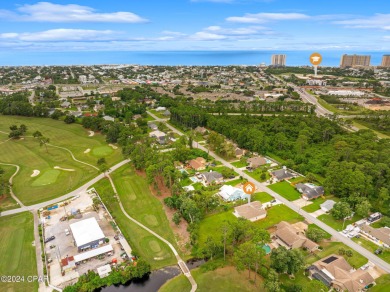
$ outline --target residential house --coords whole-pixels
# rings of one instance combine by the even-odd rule
[[[282,221],[277,225],[277,229],[274,235],[276,238],[276,243],[289,249],[298,248],[304,248],[311,252],[317,250],[319,246],[314,242],[309,239],[302,233],[297,229],[288,223],[289,222]]]
[[[288,170],[287,169],[286,167],[282,167],[284,168],[279,170],[273,171],[272,170],[271,175],[274,181],[281,181],[290,179],[294,177],[294,174]]]
[[[207,134],[208,130],[206,128],[198,126],[198,127],[195,128],[195,131],[203,135],[206,134]]]
[[[152,130],[154,131],[158,130],[158,126],[154,123],[152,122],[148,122],[148,127]]]
[[[267,164],[267,162],[265,158],[260,156],[256,156],[256,157],[249,158],[247,161],[248,165],[248,168],[253,169],[255,169],[263,165]]]
[[[69,114],[77,118],[79,118],[83,116],[83,113],[80,111],[73,111]]]
[[[320,208],[325,212],[330,212],[331,208],[332,209],[336,202],[332,200],[328,200],[324,202],[325,203],[320,204]]]
[[[198,158],[189,161],[189,166],[196,171],[206,170],[206,160],[202,157],[196,157]]]
[[[67,101],[63,102],[60,106],[63,108],[70,108],[71,107],[71,103]]]
[[[264,209],[262,204],[258,201],[254,201],[234,208],[234,212],[233,213],[237,218],[241,217],[253,222],[265,218],[267,214],[266,210]]]
[[[314,263],[307,269],[311,277],[318,280],[322,282],[327,286],[336,290],[337,291],[343,291],[356,292],[365,291],[368,285],[372,284],[374,281],[373,277],[371,276],[369,272],[361,269],[356,270],[352,268],[349,264],[343,257],[338,255],[333,254]]]
[[[133,116],[132,119],[135,120],[141,119],[143,117],[139,114],[137,114]]]
[[[102,117],[104,118],[103,119],[106,121],[110,121],[114,122],[115,119],[113,117],[106,115]]]
[[[221,173],[214,171],[209,171],[211,172],[207,172],[201,173],[201,176],[203,180],[205,185],[217,184],[221,184],[223,181],[223,177]]]
[[[369,225],[363,225],[361,226],[360,227],[360,232],[377,242],[381,245],[388,248],[390,247],[390,228],[388,227],[374,228]]]
[[[319,197],[324,195],[324,188],[321,186],[317,186],[313,184],[308,183],[302,184],[304,183],[299,183],[295,185],[296,189],[302,194],[302,198],[306,200],[312,200]]]
[[[170,116],[171,114],[169,110],[165,110],[167,111],[164,111],[163,115],[166,116]]]
[[[219,196],[221,196],[224,201],[226,201],[230,202],[242,199],[248,199],[249,197],[241,188],[237,188],[229,185],[225,185],[220,188]]]
[[[149,137],[151,137],[156,138],[157,142],[162,145],[166,143],[166,134],[164,132],[157,130],[149,133]]]
[[[236,158],[240,158],[245,154],[245,150],[242,149],[237,147],[235,150],[235,154]]]
[[[157,107],[156,110],[158,112],[162,111],[166,111],[166,107]]]

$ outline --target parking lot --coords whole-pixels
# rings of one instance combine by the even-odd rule
[[[92,206],[93,202],[91,198],[95,195],[85,193],[65,206],[60,206],[55,209],[50,211],[50,215],[43,218],[45,238],[56,237],[45,244],[45,250],[47,258],[50,262],[48,265],[50,273],[50,283],[60,288],[77,281],[78,277],[90,270],[96,271],[97,268],[112,262],[114,258],[119,263],[123,261],[120,254],[124,254],[120,244],[114,237],[118,232],[114,229],[110,222],[111,218],[101,204],[97,213]],[[77,264],[75,269],[66,271],[64,275],[61,268],[61,259],[74,256],[80,254],[74,240],[70,226],[72,224],[93,217],[95,218],[104,235],[109,241],[106,245],[111,244],[113,249],[112,255],[103,254],[94,258],[89,259]],[[68,220],[63,220],[66,213]],[[76,216],[70,214],[78,212]],[[64,230],[69,230],[68,235]]]

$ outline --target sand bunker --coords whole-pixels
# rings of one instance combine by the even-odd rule
[[[40,173],[40,171],[38,170],[33,170],[33,175],[32,173],[31,177],[35,177],[39,175]]]
[[[89,137],[95,136],[93,135],[95,134],[94,131],[89,131]]]
[[[57,166],[55,166],[54,169],[66,171],[72,172],[76,170],[73,169],[68,169]]]
[[[92,150],[88,148],[88,150],[87,148],[84,152],[84,154],[90,153],[89,152]]]
[[[118,147],[112,144],[110,144],[108,145],[114,149],[114,150],[118,149]]]

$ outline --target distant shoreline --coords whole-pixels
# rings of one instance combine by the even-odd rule
[[[323,55],[323,67],[338,67],[340,63],[340,59],[343,54],[366,54],[371,55],[371,65],[375,66],[380,65],[382,56],[389,52],[367,51],[325,51],[319,50],[307,51],[309,50],[301,51],[263,50],[259,51],[252,50],[238,51],[232,51],[224,50],[222,51],[92,51],[70,52],[33,52],[13,51],[1,52],[0,57],[0,66],[33,66],[56,65],[60,66],[83,65],[109,65],[122,64],[143,65],[176,66],[184,65],[189,66],[208,66],[251,65],[258,65],[262,63],[269,65],[271,60],[271,55],[283,53],[287,55],[286,62],[286,66],[310,66],[309,59],[310,54],[316,51]]]

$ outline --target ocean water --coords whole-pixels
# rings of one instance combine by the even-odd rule
[[[78,65],[111,64],[128,64],[151,65],[219,65],[223,66],[232,65],[257,65],[264,62],[267,66],[271,63],[271,54],[286,54],[286,66],[295,66],[310,65],[309,57],[314,51],[252,51],[141,51],[112,51],[70,52],[0,52],[0,66],[46,65]],[[371,65],[380,65],[382,56],[387,52],[359,52],[337,51],[319,51],[323,57],[322,66],[339,66],[341,56],[346,53],[351,54],[367,54],[371,55]]]

